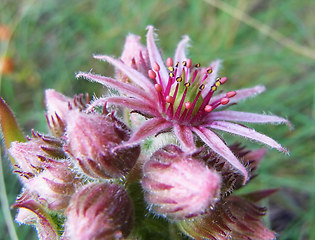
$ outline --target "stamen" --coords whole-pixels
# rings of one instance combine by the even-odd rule
[[[212,69],[210,66],[207,70],[207,73],[210,74],[211,74],[213,70]]]
[[[153,68],[157,73],[160,69],[160,67],[158,63],[156,61],[153,65]]]
[[[152,70],[150,69],[148,72],[149,77],[154,80],[155,80],[156,76],[156,73]]]
[[[199,88],[200,91],[202,91],[205,87],[204,83],[203,85],[202,83]]]
[[[173,66],[169,66],[168,69],[169,71],[173,72],[174,70]]]
[[[226,95],[227,98],[231,98],[235,96],[237,93],[234,91],[229,91],[231,92],[227,92]]]
[[[199,70],[195,69],[194,74],[192,78],[192,81],[191,82],[193,83],[197,75],[198,71]]]
[[[224,105],[228,104],[230,100],[228,99],[230,98],[225,98],[227,97],[223,98],[220,100],[220,102],[223,106]]]
[[[189,87],[190,85],[190,83],[188,82],[184,84],[185,87]]]
[[[179,62],[178,61],[175,65],[176,69],[179,65]]]
[[[169,59],[168,57],[166,62],[168,67],[174,66],[173,65],[173,60],[170,56]]]
[[[187,59],[187,68],[190,68],[192,66],[192,62],[191,59]]]
[[[206,105],[204,108],[205,111],[209,113],[210,112],[214,109],[213,108],[211,105]]]
[[[194,66],[197,68],[201,67],[200,66],[200,63],[198,63]]]
[[[155,84],[154,86],[157,92],[160,92],[158,93],[162,92],[163,89],[161,85],[159,84]]]
[[[183,66],[186,66],[187,64],[186,60],[185,62],[184,60],[182,63]]]
[[[168,95],[165,100],[166,100],[167,103],[173,104],[174,102],[174,98],[172,96]]]
[[[184,103],[185,109],[190,109],[192,107],[192,103],[190,102],[186,102]]]
[[[177,82],[181,82],[183,80],[182,77],[177,77],[176,80]]]
[[[172,72],[170,72],[169,75],[170,77],[174,77],[174,73]]]

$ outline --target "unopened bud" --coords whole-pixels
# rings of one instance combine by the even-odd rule
[[[134,165],[140,153],[140,146],[121,146],[123,142],[128,140],[130,136],[130,132],[126,125],[119,121],[112,115],[104,115],[92,113],[88,114],[76,111],[74,111],[67,119],[67,150],[78,162],[83,171],[88,175],[95,178],[114,178],[126,175]]]
[[[125,190],[121,187],[115,184],[105,183],[96,183],[92,184],[89,184],[85,186],[77,193],[73,196],[69,207],[66,211],[65,235],[69,240],[104,239],[122,239],[128,236],[132,228],[133,220],[133,210],[131,202]]]
[[[171,219],[183,219],[197,216],[207,211],[214,205],[218,198],[220,191],[221,180],[220,175],[213,170],[209,169],[204,163],[186,154],[178,147],[174,145],[168,145],[153,154],[150,160],[144,165],[144,176],[142,180],[142,185],[145,191],[145,197],[148,203],[156,213],[167,217]]]

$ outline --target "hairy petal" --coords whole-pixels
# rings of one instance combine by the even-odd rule
[[[287,150],[285,149],[279,144],[274,140],[267,136],[257,132],[253,129],[248,128],[241,126],[241,125],[228,122],[220,121],[216,121],[209,124],[207,124],[208,127],[220,130],[234,134],[235,134],[248,138],[258,141],[277,149],[280,151],[287,152]]]
[[[192,129],[209,147],[215,152],[224,158],[234,167],[242,173],[244,177],[244,182],[245,184],[248,178],[248,173],[246,169],[226,145],[217,135],[210,130],[204,127],[199,126],[201,127],[193,127]]]
[[[273,115],[269,115],[252,113],[236,111],[231,111],[225,110],[227,111],[223,111],[213,112],[207,116],[207,120],[211,121],[214,120],[220,120],[236,122],[240,122],[259,123],[270,123],[279,124],[283,123],[287,124],[291,129],[292,127],[291,123],[287,120],[283,118]]]
[[[127,94],[129,96],[136,97],[140,99],[147,100],[151,100],[148,94],[146,94],[137,87],[131,85],[120,81],[115,80],[115,79],[98,75],[87,73],[79,72],[76,76],[77,78],[82,77],[87,79],[91,81],[97,82],[108,87],[109,87],[113,88],[117,90],[121,93]]]
[[[257,85],[257,86],[251,88],[247,88],[238,90],[236,90],[237,95],[232,98],[230,98],[230,100],[229,104],[237,103],[238,102],[244,99],[251,97],[253,97],[265,91],[266,90],[265,86],[261,85]],[[221,93],[223,94],[219,94],[211,98],[210,104],[211,103],[217,101],[217,100],[222,98],[225,97],[226,93]],[[216,109],[223,107],[225,105],[221,105]]]
[[[189,150],[190,151],[194,151],[196,148],[194,141],[194,137],[192,132],[190,128],[184,125],[175,124],[174,127],[174,132],[180,143],[182,147],[183,147]]]
[[[168,73],[165,66],[162,58],[158,48],[157,47],[154,40],[154,30],[153,26],[148,26],[147,29],[148,30],[147,35],[147,47],[149,55],[149,57],[151,64],[152,69],[155,62],[160,66],[160,72],[161,76],[164,86],[166,86],[168,79]]]
[[[92,103],[88,110],[98,105],[103,105],[106,103],[111,103],[125,107],[142,112],[143,113],[154,116],[158,116],[159,112],[156,110],[156,106],[152,105],[151,102],[145,102],[145,103],[141,100],[133,98],[125,97],[105,97],[107,98],[103,98],[99,99]]]
[[[174,61],[176,64],[177,62],[181,63],[185,60],[187,59],[185,53],[186,50],[189,44],[190,39],[189,38],[186,34],[177,46],[177,48],[175,52]],[[178,73],[180,76],[182,69],[182,68],[178,68]]]
[[[109,62],[111,64],[128,76],[132,82],[136,84],[147,92],[153,93],[151,94],[153,95],[157,94],[156,93],[153,83],[145,76],[141,73],[129,66],[120,61],[109,56],[103,55],[95,55],[94,58],[97,59]]]
[[[172,123],[169,122],[162,118],[155,118],[148,120],[135,131],[128,142],[125,144],[129,145],[133,145],[138,143],[148,137],[158,133],[172,126]]]

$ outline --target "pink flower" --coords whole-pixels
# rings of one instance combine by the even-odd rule
[[[175,145],[168,145],[160,149],[152,155],[150,160],[145,163],[144,168],[144,176],[142,180],[142,186],[146,192],[145,197],[150,207],[157,213],[171,219],[182,219],[195,217],[209,210],[219,198],[221,183],[221,177],[217,172],[207,167],[201,159],[194,158],[190,155],[184,153],[180,148]]]
[[[148,118],[132,135],[127,144],[132,145],[136,144],[150,136],[172,129],[183,149],[193,152],[196,148],[194,138],[194,133],[215,152],[227,160],[233,167],[244,175],[244,183],[249,178],[246,169],[218,135],[212,129],[235,134],[261,142],[281,151],[287,152],[281,145],[269,137],[234,122],[267,123],[284,123],[291,125],[286,119],[275,116],[226,110],[223,107],[263,92],[266,88],[260,85],[250,88],[214,95],[216,89],[227,81],[226,77],[217,78],[220,63],[219,59],[213,62],[206,68],[200,68],[200,64],[192,64],[192,60],[186,57],[185,50],[190,39],[186,36],[178,43],[174,59],[168,58],[165,66],[154,40],[154,28],[149,25],[147,36],[147,47],[151,68],[146,75],[131,66],[109,56],[98,55],[94,58],[106,61],[115,66],[117,70],[122,72],[130,79],[127,83],[110,78],[89,73],[79,73],[76,77],[83,77],[120,91],[121,96],[113,96],[99,99],[92,104],[89,109],[107,102],[129,108],[133,111],[141,114]]]

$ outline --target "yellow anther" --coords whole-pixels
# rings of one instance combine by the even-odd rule
[[[174,73],[172,72],[170,72],[169,75],[170,77],[174,77]]]
[[[207,71],[208,74],[212,73],[212,68],[209,68]]]
[[[203,85],[202,83],[199,88],[201,90],[203,90],[205,87],[204,83]]]
[[[189,87],[190,85],[190,83],[188,82],[187,83],[186,82],[184,86],[186,87]]]
[[[211,89],[213,92],[216,91],[217,87],[216,86],[212,86]]]
[[[177,82],[181,82],[182,81],[182,77],[177,77],[176,80]]]
[[[175,67],[178,67],[179,66],[179,62],[178,61],[175,65]]]
[[[216,81],[215,84],[216,87],[219,87],[221,85],[220,81]]]
[[[218,81],[222,78],[218,77],[217,76],[216,81]]]
[[[170,67],[168,67],[169,72],[170,71],[174,71],[174,69],[171,65]]]
[[[194,66],[197,68],[201,67],[200,66],[200,63],[198,63]]]
[[[183,66],[186,66],[187,64],[186,60],[185,62],[184,60],[182,63]]]

